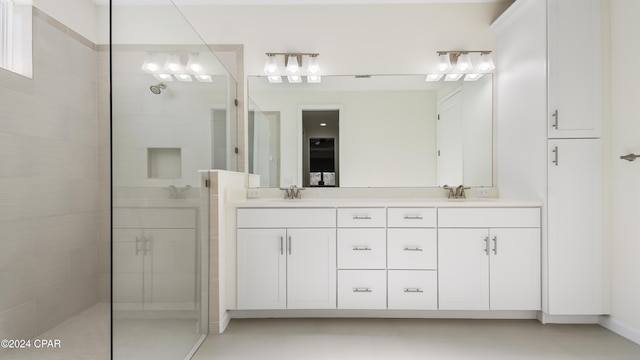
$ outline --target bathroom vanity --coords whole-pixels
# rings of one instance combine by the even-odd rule
[[[430,199],[305,199],[301,200],[252,200],[237,204],[237,310],[287,310],[270,314],[286,316],[286,311],[295,309],[320,310],[335,309],[330,316],[349,316],[353,310],[373,310],[372,316],[383,315],[391,310],[519,310],[535,311],[541,309],[541,289],[540,208],[538,203],[492,199],[464,200]],[[297,311],[298,316],[309,315],[313,312]]]

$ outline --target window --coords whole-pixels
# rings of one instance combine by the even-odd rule
[[[31,1],[27,0],[0,0],[0,67],[30,78],[32,77],[32,12]]]

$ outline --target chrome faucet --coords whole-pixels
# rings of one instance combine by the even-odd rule
[[[465,199],[466,197],[465,190],[471,189],[468,187],[463,186],[465,185],[460,185],[457,187],[451,187],[447,185],[443,185],[443,189],[447,190],[448,192],[447,198],[452,199],[450,198],[457,199]]]
[[[280,188],[280,189],[285,191],[284,199],[301,199],[301,195],[300,191],[305,189],[303,188],[298,188],[297,185],[292,185],[288,188]]]

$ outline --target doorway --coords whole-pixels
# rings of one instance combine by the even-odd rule
[[[339,137],[340,109],[335,109],[307,110],[303,109],[302,112],[302,163],[302,183],[303,187],[339,187]]]

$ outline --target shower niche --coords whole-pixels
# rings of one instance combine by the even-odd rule
[[[172,179],[181,178],[182,174],[182,153],[181,148],[147,148],[147,177],[154,179]]]

